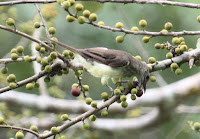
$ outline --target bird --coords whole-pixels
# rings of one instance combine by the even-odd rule
[[[146,64],[132,56],[132,55],[124,51],[120,50],[110,49],[103,47],[88,48],[82,49],[76,49],[63,43],[56,41],[52,40],[48,40],[59,45],[73,52],[75,56],[75,59],[86,68],[89,73],[93,76],[99,78],[101,78],[101,81],[102,85],[105,85],[109,87],[108,84],[109,79],[111,79],[112,80],[114,84],[121,81],[121,79],[127,77],[136,76],[138,80],[138,82],[139,90],[144,89],[144,93],[146,90],[146,86],[148,81],[150,77],[150,73],[147,64]]]

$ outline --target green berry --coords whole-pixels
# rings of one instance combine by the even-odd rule
[[[122,107],[125,108],[129,105],[128,104],[126,101],[123,101],[121,104]]]
[[[53,60],[53,58],[49,55],[47,58],[48,63],[52,62]]]
[[[49,30],[48,30],[51,35],[55,34],[56,30],[54,27],[50,27]]]
[[[152,71],[152,66],[148,65],[149,71]]]
[[[89,86],[88,85],[84,85],[82,86],[83,90],[84,91],[88,91],[89,90]]]
[[[132,88],[134,89],[131,89],[131,94],[136,94],[137,93],[137,89],[136,88]]]
[[[72,88],[73,88],[80,86],[76,83],[75,82],[72,86]]]
[[[172,63],[170,66],[170,68],[174,71],[178,68],[179,68],[178,64],[176,63]]]
[[[166,24],[165,22],[164,28],[167,30],[171,30],[173,27],[172,23],[168,22]]]
[[[18,131],[15,136],[16,138],[17,139],[23,139],[24,138],[24,134],[20,131]]]
[[[67,114],[63,114],[62,116],[61,114],[61,120],[64,121],[69,120],[69,116]]]
[[[107,100],[109,96],[107,92],[103,92],[101,95],[101,98],[105,100]]]
[[[75,9],[78,11],[80,11],[84,9],[84,6],[81,4],[79,3],[75,5]]]
[[[147,26],[147,24],[146,20],[140,20],[139,22],[139,26],[141,26],[143,28]]]
[[[131,28],[131,31],[139,31],[138,27],[134,26]]]
[[[42,133],[48,133],[50,131],[46,130]]]
[[[48,72],[48,73],[52,71],[52,67],[50,65],[46,65],[48,66],[45,66],[45,71]]]
[[[117,36],[116,39],[117,44],[118,43],[122,43],[124,40],[124,36]]]
[[[22,53],[24,51],[24,47],[23,46],[19,46],[16,48],[18,53]]]
[[[198,131],[200,130],[200,123],[199,122],[195,122],[194,124],[194,128],[197,132]]]
[[[45,53],[45,48],[43,47],[40,48],[40,53],[43,54]]]
[[[32,83],[28,83],[26,86],[27,91],[28,90],[32,90],[34,86],[34,84]]]
[[[168,30],[164,29],[163,28],[160,32],[164,33],[168,33]]]
[[[94,13],[93,13],[89,15],[89,20],[93,22],[97,20],[97,15]]]
[[[175,51],[178,55],[181,51],[180,48],[175,48]]]
[[[123,26],[123,23],[119,22],[117,22],[115,26],[117,28],[123,28],[124,24]]]
[[[42,58],[40,56],[36,58],[36,61],[39,63],[41,63]]]
[[[122,101],[126,101],[127,100],[126,95],[122,95],[121,97],[120,95],[120,100]]]
[[[91,13],[89,10],[84,10],[82,14],[83,14],[84,17],[88,18]]]
[[[169,51],[166,55],[166,58],[169,59],[173,58],[173,54],[170,52]]]
[[[99,25],[105,26],[105,23],[103,21],[99,21],[98,24]]]
[[[180,44],[180,41],[178,37],[174,37],[172,40],[172,44],[176,45]]]
[[[4,118],[2,117],[0,117],[0,125],[4,124],[5,122],[4,123]]]
[[[68,22],[72,22],[76,20],[75,19],[73,16],[68,15],[67,14],[66,19]]]
[[[198,60],[196,61],[195,62],[195,66],[198,67],[200,66],[200,61]]]
[[[41,85],[37,82],[34,83],[34,88],[39,88],[40,86]]]
[[[134,100],[136,99],[136,96],[135,95],[131,95],[131,99]]]
[[[84,129],[89,129],[89,124],[88,123],[84,123],[83,126]]]
[[[124,87],[123,86],[119,86],[120,91],[123,92],[124,91]]]
[[[75,1],[76,0],[67,0],[72,4],[70,5],[74,5]]]
[[[156,77],[154,76],[150,76],[150,80],[151,82],[155,82],[156,81]]]
[[[86,19],[85,18],[84,16],[79,16],[78,19],[78,23],[80,24],[84,24]]]
[[[108,112],[109,111],[105,110],[101,112],[101,116],[103,117],[107,117],[108,116]]]
[[[195,49],[191,48],[187,50],[189,51],[188,52],[193,50]]]
[[[150,37],[144,36],[142,40],[143,40],[144,43],[148,43],[150,39]]]
[[[11,18],[8,18],[6,21],[7,25],[11,26],[15,25],[15,20]]]
[[[199,17],[198,15],[197,20],[200,24],[200,16]]]
[[[64,9],[68,9],[71,5],[72,4],[68,1],[64,1],[63,3],[63,7]]]
[[[15,89],[17,86],[17,84],[13,82],[12,81],[9,85],[9,86],[11,89]]]
[[[120,103],[121,103],[121,100],[119,99],[115,102]]]
[[[68,74],[69,73],[69,69],[68,68],[63,70],[63,74]]]
[[[89,97],[87,98],[86,98],[85,102],[86,100],[86,104],[90,105],[93,100],[91,100],[93,99]]]
[[[96,101],[92,101],[91,104],[92,107],[96,108],[97,106],[97,102]]]
[[[2,74],[6,74],[8,72],[8,68],[7,67],[3,67],[2,66],[1,71]]]
[[[15,82],[16,80],[16,76],[14,74],[10,74],[7,78],[7,82]]]
[[[133,81],[128,81],[127,85],[128,83],[128,87],[132,88],[134,85]]]
[[[160,43],[156,43],[154,46],[154,48],[159,49],[161,48],[161,44]]]
[[[135,56],[135,58],[141,61],[142,60],[141,56]]]
[[[155,63],[156,61],[157,60],[153,57],[149,57],[148,62],[151,63]]]
[[[17,49],[15,48],[14,47],[11,51],[11,53],[17,53]]]
[[[95,115],[91,115],[90,117],[89,115],[89,120],[91,121],[95,121],[96,120],[96,116]]]
[[[34,125],[33,124],[30,128],[32,131],[39,132],[38,129],[38,127]]]
[[[34,28],[40,28],[40,23],[39,22],[35,22],[34,24]]]
[[[46,66],[48,63],[49,62],[45,59],[42,59],[41,61],[41,65]]]
[[[121,91],[120,89],[115,89],[114,92],[115,95],[120,95]]]
[[[182,69],[180,68],[178,68],[175,70],[175,74],[178,75],[182,74]]]
[[[180,50],[183,52],[188,50],[188,49],[187,45],[181,45]]]
[[[27,56],[24,57],[24,61],[27,62],[31,62],[32,61],[31,57],[27,55]]]
[[[13,60],[17,60],[18,59],[18,55],[15,53],[11,53],[11,59]]]
[[[50,53],[50,56],[52,59],[56,59],[58,55],[56,55],[58,54],[54,51]]]
[[[50,77],[45,77],[44,79],[44,83],[45,81],[46,83],[50,82]]]
[[[37,51],[40,51],[41,47],[40,45],[36,45],[35,48]]]
[[[58,132],[58,131],[57,127],[52,127],[51,130],[52,134],[56,135]]]

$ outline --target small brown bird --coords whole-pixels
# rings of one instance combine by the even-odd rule
[[[101,78],[101,82],[103,85],[107,85],[110,78],[112,79],[113,83],[119,82],[121,79],[125,77],[136,76],[138,80],[139,84],[139,89],[143,88],[145,92],[146,88],[146,85],[149,79],[150,73],[149,74],[149,69],[147,65],[134,57],[128,53],[120,50],[107,49],[107,48],[100,47],[92,48],[80,49],[76,49],[57,41],[51,40],[49,40],[67,49],[72,51],[75,55],[75,59],[85,67],[89,73],[95,77]]]

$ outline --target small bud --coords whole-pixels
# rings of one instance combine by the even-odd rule
[[[93,13],[89,15],[89,20],[93,22],[97,20],[97,15],[94,13]]]
[[[157,60],[153,57],[149,57],[148,62],[151,63],[155,63],[156,61]]]
[[[54,135],[58,133],[58,131],[57,127],[52,127],[51,130],[52,134],[54,134]]]
[[[150,39],[150,37],[144,36],[146,37],[142,37],[144,38],[142,39],[144,43],[148,43]]]
[[[18,131],[15,136],[16,138],[17,139],[23,139],[24,138],[24,134],[20,131]]]
[[[84,6],[81,4],[79,3],[75,5],[75,9],[78,11],[80,11],[84,9]]]
[[[147,24],[146,20],[140,20],[139,22],[139,26],[141,26],[143,28],[147,26]]]
[[[200,16],[199,17],[198,15],[197,20],[200,24]]]
[[[171,30],[173,27],[172,23],[168,22],[166,24],[165,22],[164,28],[167,30]]]
[[[123,26],[123,23],[119,22],[117,22],[115,26],[117,28],[123,28],[124,24]]]
[[[84,10],[82,14],[83,14],[84,17],[88,18],[90,16],[91,12],[88,10]]]
[[[124,40],[124,36],[117,36],[116,39],[117,44],[118,43],[122,43]]]
[[[139,31],[138,27],[134,26],[131,28],[131,31]]]

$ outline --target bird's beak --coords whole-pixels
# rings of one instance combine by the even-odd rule
[[[143,84],[144,94],[146,90],[146,82],[144,80]]]

